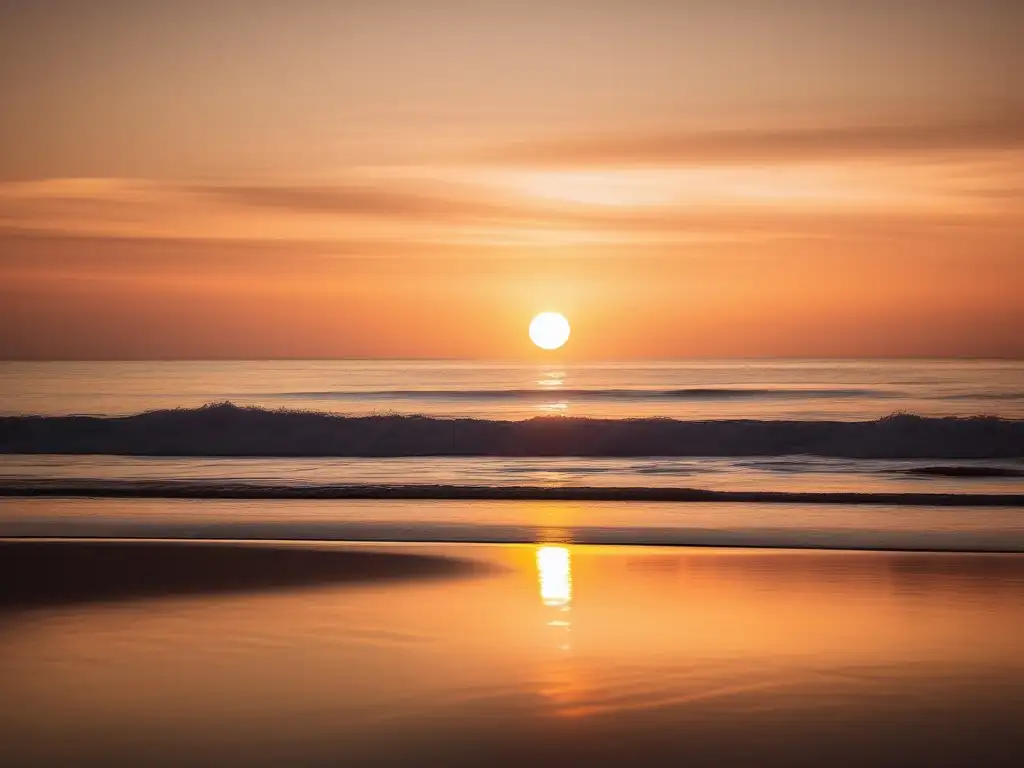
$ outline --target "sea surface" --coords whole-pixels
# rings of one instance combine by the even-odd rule
[[[989,440],[991,430],[1021,429],[1024,412],[1024,361],[704,361],[589,364],[347,360],[343,361],[0,363],[0,415],[119,417],[157,409],[194,409],[217,401],[273,409],[316,409],[339,415],[420,414],[428,418],[412,435],[430,445],[397,446],[398,451],[438,453],[431,435],[445,439],[452,419],[475,419],[483,423],[576,417],[603,419],[606,432],[622,421],[643,432],[627,446],[633,456],[386,455],[397,448],[393,442],[369,449],[373,458],[333,456],[231,456],[231,448],[217,448],[214,456],[176,456],[141,437],[119,452],[137,455],[81,455],[83,451],[0,455],[0,480],[131,481],[292,486],[337,484],[616,487],[682,487],[726,491],[1004,493],[1024,493],[1024,440]],[[644,442],[646,434],[660,435],[668,421],[719,423],[721,441],[741,455],[663,456],[679,443],[663,437]],[[877,420],[899,412],[924,417],[891,422],[868,450],[863,439],[818,437],[817,442],[785,437],[796,429]],[[177,429],[170,418],[190,418],[187,411],[164,420],[179,441],[197,440],[200,454],[206,439],[231,442],[231,434],[214,411]],[[943,417],[991,417],[968,436],[943,431],[936,440],[920,438],[921,426],[944,430]],[[261,454],[260,436],[238,435],[233,444]],[[487,453],[490,444],[478,442],[472,453]],[[832,455],[814,454],[822,443]],[[917,443],[901,453],[905,438]],[[65,440],[61,432],[53,443],[60,448]],[[548,448],[542,434],[533,444]],[[813,447],[773,448],[773,444]]]
[[[219,401],[270,408],[313,409],[352,415],[391,413],[487,419],[520,419],[553,414],[606,418],[872,420],[900,411],[925,416],[976,416],[1024,417],[1024,361],[968,360],[762,360],[644,361],[584,364],[572,362],[522,363],[432,360],[315,360],[246,362],[0,362],[0,414],[68,414],[123,415],[154,409],[193,407]]]

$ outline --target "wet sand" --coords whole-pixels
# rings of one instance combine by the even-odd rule
[[[56,541],[6,541],[0,547],[6,608],[0,616],[0,765],[307,765],[652,764],[801,766],[1014,765],[1024,759],[1020,715],[1024,710],[1024,556],[610,546]]]
[[[400,554],[362,550],[317,549],[314,544],[302,547],[218,541],[145,541],[33,540],[0,540],[0,610],[17,608],[206,593],[257,591],[323,584],[378,583],[399,579],[423,579],[483,574],[490,566],[476,561],[409,552]]]

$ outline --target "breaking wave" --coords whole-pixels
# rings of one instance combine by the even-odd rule
[[[227,499],[431,500],[715,502],[777,504],[854,504],[979,507],[1002,506],[1019,507],[1024,505],[1024,494],[1014,493],[845,492],[793,491],[733,491],[678,487],[496,486],[430,484],[403,485],[391,484],[305,485],[260,484],[228,482],[59,480],[0,481],[0,496],[60,496],[130,498]]]
[[[615,420],[541,416],[523,421],[497,421],[466,418],[453,419],[395,415],[347,416],[311,411],[275,410],[218,403],[196,408],[151,411],[124,417],[76,416],[0,416],[0,453],[46,454],[97,454],[163,456],[293,456],[316,457],[489,456],[571,456],[600,457],[675,456],[758,456],[811,455],[850,458],[918,458],[922,459],[1011,458],[1024,456],[1024,420],[989,417],[923,417],[901,413],[873,421],[780,421],[738,420],[687,421],[657,418]]]

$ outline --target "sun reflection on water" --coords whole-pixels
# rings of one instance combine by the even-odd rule
[[[545,368],[540,370],[536,384],[541,390],[555,394],[565,387],[566,371],[559,368]],[[557,399],[547,402],[539,403],[536,407],[542,414],[557,415],[567,411],[569,404],[567,400]]]
[[[565,383],[566,373],[563,369],[542,369],[539,374],[536,384],[544,388],[553,389],[563,387]]]
[[[544,403],[537,406],[538,410],[550,414],[559,414],[564,412],[568,409],[569,405],[567,402],[562,401],[558,402]]]

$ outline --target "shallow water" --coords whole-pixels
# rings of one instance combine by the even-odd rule
[[[283,590],[109,601],[8,612],[0,618],[0,762],[7,764],[432,764],[467,765],[501,761],[540,765],[668,763],[694,765],[1010,765],[1024,756],[1018,717],[1024,706],[1024,659],[1018,647],[1024,628],[1024,558],[1012,555],[951,555],[542,545],[393,545],[375,549],[455,557],[488,563],[499,570],[469,578],[350,583]]]
[[[807,504],[604,502],[352,500],[277,500],[0,498],[0,536],[287,539],[454,542],[555,542],[773,547],[877,548],[881,549],[1024,552],[1024,511],[1014,507],[944,507],[880,505]]]
[[[692,487],[713,490],[824,492],[1024,493],[1024,459],[946,460],[913,460],[855,459],[803,456],[674,458],[650,457],[631,459],[567,457],[498,458],[490,457],[360,458],[246,458],[29,455],[0,456],[0,480],[37,480],[68,479],[98,481],[199,481],[212,486],[223,483],[280,486],[308,486],[338,484],[399,485],[414,484],[499,486],[630,487]],[[936,466],[1001,470],[1020,476],[968,477],[916,473]]]

